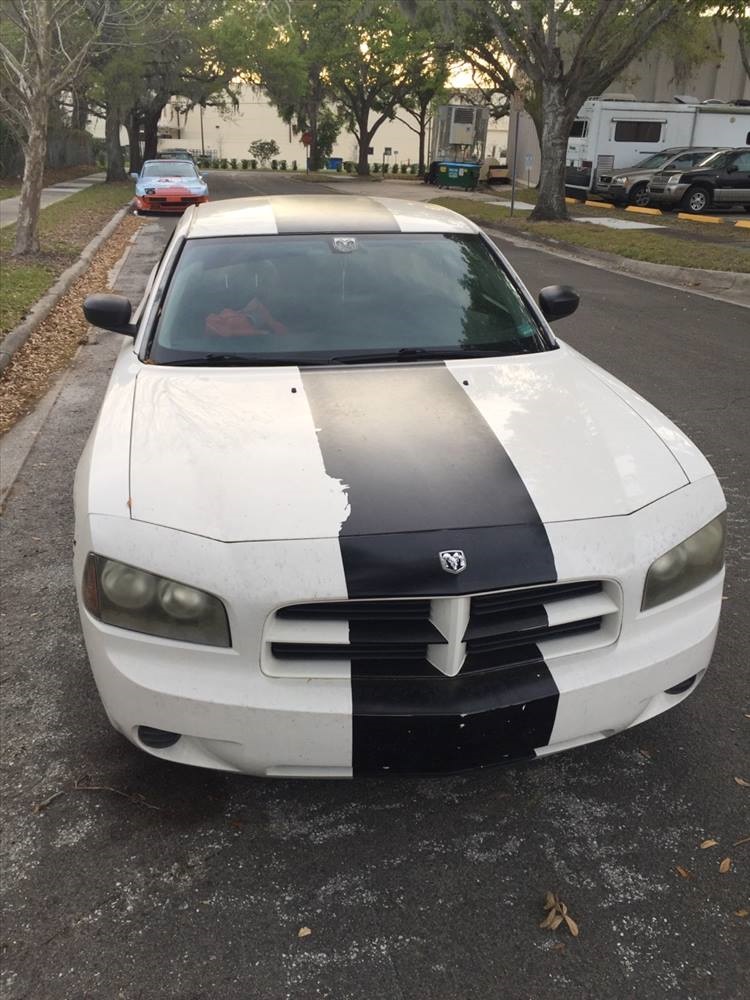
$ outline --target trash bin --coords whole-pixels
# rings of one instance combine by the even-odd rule
[[[448,188],[466,190],[473,190],[477,187],[479,171],[479,163],[468,163],[441,161],[437,167],[437,186],[441,188]]]
[[[326,168],[331,170],[340,171],[343,165],[343,157],[330,157],[326,162]]]

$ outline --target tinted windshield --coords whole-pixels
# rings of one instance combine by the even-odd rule
[[[167,293],[149,357],[156,361],[177,363],[214,356],[214,363],[324,363],[328,361],[378,360],[371,355],[390,354],[405,359],[419,351],[454,356],[474,353],[509,354],[543,350],[549,346],[535,320],[500,263],[479,236],[436,234],[365,235],[349,236],[243,237],[187,240]]]
[[[725,166],[728,155],[726,151],[719,151],[707,155],[704,159],[700,160],[695,164],[695,168],[702,167],[710,167],[714,169],[721,169]]]
[[[188,161],[170,161],[167,160],[159,162],[150,162],[144,165],[141,176],[146,177],[196,177],[196,171],[194,165]]]

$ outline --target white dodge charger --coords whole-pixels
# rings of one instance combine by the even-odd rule
[[[259,775],[332,777],[363,774],[447,772],[547,754],[616,734],[681,702],[702,679],[714,647],[722,596],[725,503],[717,478],[697,448],[656,408],[555,337],[547,322],[573,313],[579,299],[564,285],[542,289],[537,305],[494,244],[469,220],[434,206],[378,198],[290,196],[228,201],[187,209],[153,274],[139,308],[117,295],[92,295],[83,306],[91,324],[128,335],[76,475],[75,579],[86,646],[103,704],[114,727],[139,747],[168,760]]]

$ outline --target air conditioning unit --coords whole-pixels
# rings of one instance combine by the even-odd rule
[[[453,105],[451,109],[451,115],[448,141],[450,145],[473,145],[475,138],[475,115],[479,109],[469,106]]]

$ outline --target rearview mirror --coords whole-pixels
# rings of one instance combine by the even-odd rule
[[[83,306],[83,311],[86,319],[90,324],[99,328],[133,337],[136,333],[136,327],[130,323],[132,308],[130,301],[126,297],[110,294],[96,294],[86,297]]]
[[[562,318],[571,314],[576,310],[579,304],[579,296],[572,287],[565,285],[553,285],[544,287],[539,293],[538,300],[540,308],[545,318],[550,321]]]

